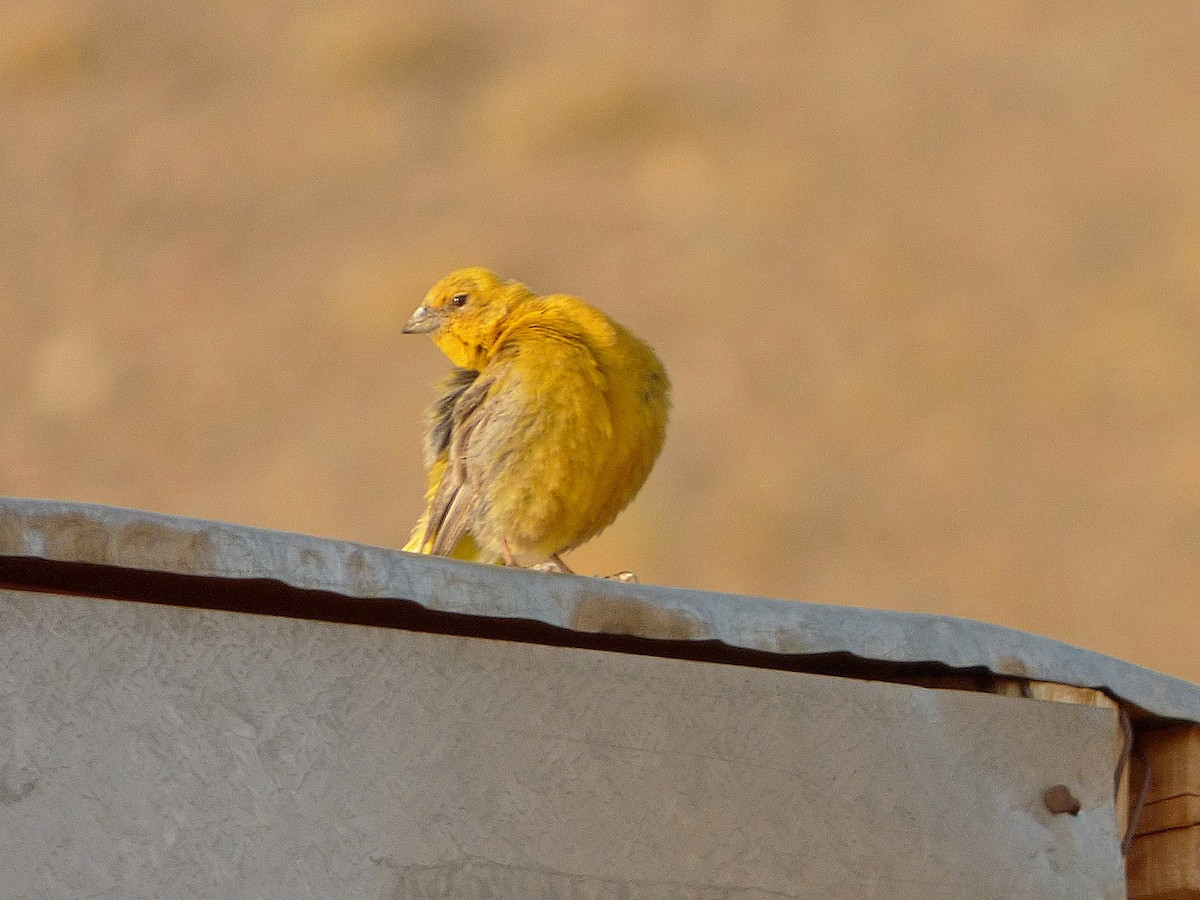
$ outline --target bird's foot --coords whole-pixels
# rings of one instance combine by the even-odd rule
[[[531,567],[533,571],[547,572],[561,574],[576,574],[565,563],[557,553],[550,555],[549,559],[544,562],[535,565]]]
[[[521,568],[527,568],[532,571],[557,574],[576,574],[562,559],[558,553],[551,554],[546,561],[526,567],[517,562],[508,545],[507,540],[502,540],[502,547],[506,565]],[[629,571],[621,571],[611,575],[603,576],[606,580],[613,580],[625,583],[637,583],[638,579],[635,574]]]

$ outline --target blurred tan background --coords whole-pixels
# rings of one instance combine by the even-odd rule
[[[819,601],[963,615],[1035,631],[1200,681],[1200,64],[1200,3],[857,2],[461,3],[2,1],[0,60],[0,493],[100,502],[400,546],[421,506],[421,418],[446,363],[429,341],[397,332],[428,286],[449,268],[483,263],[541,290],[575,292],[615,315],[658,349],[675,381],[675,414],[665,453],[643,493],[610,530],[570,558],[585,573],[632,568],[647,582]]]

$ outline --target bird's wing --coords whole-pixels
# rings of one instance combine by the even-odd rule
[[[497,405],[491,395],[496,382],[495,376],[479,374],[461,388],[444,416],[436,419],[430,431],[431,447],[444,440],[446,461],[438,487],[430,503],[424,543],[434,555],[450,555],[466,533],[482,497],[482,485],[477,472],[473,478],[465,463],[472,435],[496,414]]]
[[[471,369],[456,367],[443,380],[440,385],[442,393],[429,411],[425,445],[426,466],[432,469],[438,460],[446,457],[450,441],[455,406],[464,393],[478,378],[479,372]]]
[[[462,395],[478,376],[477,371],[456,366],[439,384],[440,394],[428,413],[424,445],[424,454],[427,471],[426,507],[413,529],[410,537],[403,549],[411,552],[430,553],[431,530],[429,526],[433,502],[438,493],[446,467],[454,407]],[[471,547],[462,549],[466,555],[462,558],[475,558],[477,550],[471,541]]]

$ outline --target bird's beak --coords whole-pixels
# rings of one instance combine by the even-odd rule
[[[434,310],[425,305],[419,306],[402,329],[402,333],[409,334],[420,334],[432,332],[441,325],[441,316]]]

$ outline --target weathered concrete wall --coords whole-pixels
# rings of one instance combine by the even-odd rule
[[[1093,708],[730,666],[280,618],[21,592],[0,592],[0,896],[7,898],[514,898],[709,900],[1110,898],[1124,897],[1112,795],[1117,736],[1112,712]],[[1083,805],[1076,817],[1047,813],[1041,793],[1055,783],[1066,784]]]

